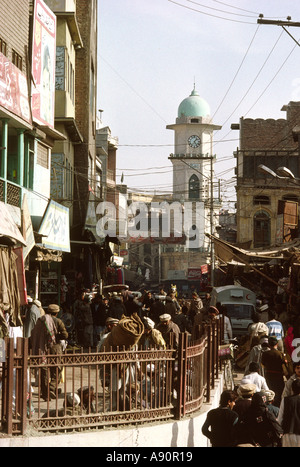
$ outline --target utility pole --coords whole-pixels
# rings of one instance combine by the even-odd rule
[[[210,215],[211,245],[211,285],[213,288],[214,284],[215,262],[214,247],[214,243],[212,238],[214,231],[213,232],[214,220],[214,200],[213,195],[214,197],[213,180],[213,156],[211,156],[210,161],[211,159],[210,170],[210,186],[211,190],[210,197]]]
[[[287,33],[296,43],[299,47],[300,45],[300,44],[290,33],[286,28],[285,26],[291,27],[300,27],[300,22],[293,22],[291,21],[291,17],[288,16],[286,20],[285,21],[279,20],[267,20],[263,19],[263,15],[258,15],[260,16],[258,20],[257,21],[258,24],[262,24],[273,25],[281,26]]]

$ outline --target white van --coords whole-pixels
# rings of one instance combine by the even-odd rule
[[[219,303],[222,305],[226,306],[227,314],[231,321],[233,336],[236,337],[247,334],[249,325],[253,323],[253,318],[256,311],[256,295],[251,290],[241,286],[231,285],[212,288],[210,305],[215,306]]]

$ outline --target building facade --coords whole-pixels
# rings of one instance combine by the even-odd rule
[[[283,227],[281,215],[287,208],[292,214],[291,227],[293,231],[288,238],[291,239],[293,235],[297,235],[296,227],[298,223],[297,204],[299,200],[299,184],[286,176],[278,176],[278,169],[285,166],[297,179],[300,175],[299,150],[297,131],[300,121],[300,102],[291,102],[281,109],[286,112],[286,119],[247,119],[241,118],[239,124],[233,124],[231,129],[238,129],[240,136],[239,147],[234,154],[237,161],[236,171],[237,179],[236,191],[237,195],[237,244],[244,244],[253,248],[263,248],[282,243],[287,240],[282,234]],[[263,171],[260,166],[267,168]]]

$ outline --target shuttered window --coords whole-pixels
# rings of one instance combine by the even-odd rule
[[[37,151],[37,164],[38,164],[43,167],[49,169],[49,156],[48,152],[49,152],[47,147],[40,144],[38,144]]]

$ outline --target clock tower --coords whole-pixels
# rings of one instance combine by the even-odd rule
[[[211,192],[210,188],[212,179],[213,169],[215,156],[213,154],[213,132],[222,128],[221,126],[213,124],[210,114],[210,109],[208,104],[198,93],[194,88],[189,97],[185,98],[180,104],[178,109],[178,113],[175,124],[167,125],[167,129],[174,129],[174,153],[170,154],[169,158],[173,166],[173,199],[181,202],[188,201],[201,201],[205,202],[210,198]]]

